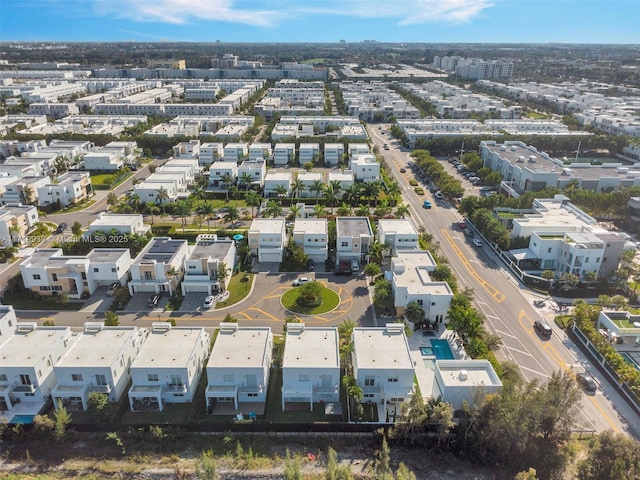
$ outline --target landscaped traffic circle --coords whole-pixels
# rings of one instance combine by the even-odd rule
[[[315,281],[313,281],[291,289],[284,293],[281,298],[281,303],[286,310],[296,313],[308,315],[320,314],[329,312],[336,308],[340,302],[340,296],[334,291]]]

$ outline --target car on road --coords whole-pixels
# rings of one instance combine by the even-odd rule
[[[473,238],[472,241],[475,247],[482,247],[483,245],[482,241],[479,239]]]
[[[147,303],[150,308],[154,308],[158,306],[159,302],[160,296],[159,294],[155,294],[150,296]]]
[[[428,200],[424,200],[423,203],[423,208],[427,209],[431,209],[432,207],[432,205],[430,201]]]
[[[118,288],[120,287],[120,283],[118,282],[112,282],[109,286],[106,293],[108,297],[109,296],[113,296]]]
[[[308,277],[301,277],[297,279],[292,283],[292,286],[296,287],[312,281],[312,279]]]
[[[383,148],[386,150],[389,150],[390,148],[388,144],[384,144]]]
[[[552,334],[552,330],[550,326],[546,321],[542,320],[536,320],[534,323],[534,329],[539,332],[541,336],[551,337]]]
[[[442,192],[438,191],[433,195],[438,199],[442,199],[444,198],[444,194]]]
[[[66,222],[63,222],[59,224],[55,232],[56,234],[60,234],[61,233],[66,229],[68,225]]]
[[[211,308],[213,305],[215,301],[215,297],[212,295],[210,295],[205,298],[204,305],[203,303],[204,308]]]
[[[576,380],[579,385],[584,389],[586,393],[591,394],[595,394],[597,390],[597,385],[594,379],[589,374],[585,372],[581,372],[576,375]]]
[[[459,222],[458,221],[457,226],[462,230],[468,229],[467,228],[467,226],[465,222],[463,221]]]
[[[406,173],[406,169],[404,168],[400,168],[400,173]]]
[[[465,229],[464,230],[464,234],[469,237],[474,237],[474,233],[471,229],[467,228]]]

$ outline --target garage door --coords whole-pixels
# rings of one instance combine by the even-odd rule
[[[259,253],[259,259],[258,257],[259,262],[263,263],[264,262],[274,262],[279,263],[282,261],[281,254],[278,252],[274,253],[268,252],[264,253]]]
[[[183,283],[184,291],[185,294],[190,293],[209,293],[209,288],[208,290],[209,285],[208,283],[200,284],[194,285],[196,284],[187,284]]]
[[[308,258],[312,260],[317,264],[324,263],[326,260],[324,255],[320,254],[321,255],[308,255]]]

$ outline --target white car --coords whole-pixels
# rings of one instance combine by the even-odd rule
[[[303,284],[312,281],[312,279],[308,277],[300,277],[294,281],[292,285],[295,287]]]
[[[204,302],[204,308],[211,308],[213,305],[215,301],[215,297],[211,295],[209,296],[207,296]]]
[[[482,241],[478,239],[474,238],[472,241],[475,246],[478,247],[482,247],[483,245]]]

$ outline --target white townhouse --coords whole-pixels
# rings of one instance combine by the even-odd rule
[[[175,177],[179,182],[179,191],[182,192],[186,191],[187,187],[193,184],[194,180],[194,174],[190,165],[179,166],[167,161],[166,164],[157,168],[153,175],[168,176]]]
[[[195,292],[205,292],[210,295],[222,289],[220,274],[220,266],[225,265],[228,270],[228,279],[235,266],[236,247],[233,239],[219,238],[214,234],[202,234],[197,236],[195,246],[190,247],[190,252],[185,260],[185,274],[181,286],[183,295]]]
[[[299,147],[299,162],[301,166],[303,166],[308,163],[319,162],[320,158],[320,147],[318,143],[301,143]]]
[[[37,188],[38,206],[45,206],[59,202],[61,207],[65,207],[79,202],[87,198],[93,194],[89,172],[68,172],[57,177],[57,183],[49,183]]]
[[[208,384],[205,392],[207,409],[208,414],[215,413],[216,404],[233,404],[234,410],[240,410],[243,404],[251,404],[250,408],[257,413],[263,413],[268,389],[273,347],[273,337],[270,327],[251,326],[241,327],[236,323],[221,323],[206,367]]]
[[[249,146],[249,160],[261,159],[260,158],[267,160],[271,159],[273,152],[272,147],[270,143],[254,143]]]
[[[175,158],[198,159],[200,151],[201,145],[200,140],[195,139],[187,142],[181,142],[176,145],[172,147],[173,153],[173,157]]]
[[[369,249],[373,242],[374,238],[372,228],[368,217],[336,217],[336,266],[342,262],[355,260],[359,262],[368,262]]]
[[[224,147],[223,143],[217,143],[210,142],[206,143],[203,143],[200,148],[198,159],[200,165],[208,165],[215,162],[222,160],[224,156]]]
[[[367,403],[371,402],[378,406],[378,414],[380,421],[388,414],[387,408],[392,407],[399,412],[402,404],[408,402],[413,394],[415,369],[408,343],[404,330],[404,325],[400,323],[392,323],[382,327],[371,327],[355,328],[352,335],[353,349],[352,357],[354,377],[358,386],[362,389],[363,395],[362,402]]]
[[[279,167],[290,165],[294,162],[296,153],[295,143],[277,143],[274,148],[273,158],[274,166]]]
[[[379,244],[388,244],[390,248],[390,255],[394,257],[399,250],[414,250],[418,249],[418,233],[413,224],[409,219],[380,219],[378,222],[377,235]]]
[[[215,191],[226,191],[229,187],[237,182],[238,176],[238,164],[234,161],[219,161],[211,164],[209,171],[209,189]],[[228,174],[228,181],[225,180]]]
[[[0,199],[0,204],[4,205],[9,204],[39,204],[38,193],[39,188],[51,183],[51,178],[47,176],[31,177],[13,177],[0,177],[1,190]]]
[[[153,202],[161,206],[161,205],[175,202],[178,198],[178,191],[176,181],[152,181],[148,182],[144,179],[141,183],[134,185],[133,189],[135,194],[139,197],[142,203]],[[162,191],[165,198],[161,199],[159,195]]]
[[[225,162],[234,162],[238,163],[248,158],[249,150],[248,144],[244,143],[229,143],[224,146],[224,156]]]
[[[251,159],[243,161],[238,168],[238,184],[240,188],[246,189],[250,187],[263,187],[266,174],[266,162],[262,157],[257,159]]]
[[[297,175],[297,181],[303,185],[303,189],[300,193],[300,198],[317,198],[322,196],[322,191],[317,191],[312,188],[316,185],[320,185],[324,187],[323,174],[319,172],[314,172],[300,171]]]
[[[339,339],[337,327],[308,327],[303,323],[288,323],[287,328],[282,364],[282,410],[287,411],[287,404],[294,403],[309,403],[309,409],[313,412],[313,404],[321,402],[328,403],[339,402],[340,385],[341,381],[340,372]]]
[[[166,237],[154,237],[145,247],[134,260],[131,266],[131,279],[128,285],[129,291],[131,295],[137,292],[147,292],[170,295],[174,293],[184,273],[184,264],[189,252],[187,240],[173,239]]]
[[[359,182],[371,182],[381,179],[380,166],[374,155],[366,154],[368,155],[359,155],[352,157],[350,164],[355,180]]]
[[[7,338],[12,335],[15,329],[16,329],[17,319],[14,309],[11,305],[0,305],[0,345],[2,345]]]
[[[106,395],[109,402],[118,402],[124,393],[131,379],[130,370],[132,364],[148,337],[148,330],[132,326],[105,326],[103,322],[86,322],[82,331],[77,337],[74,343],[54,365],[56,385],[52,392],[52,400],[57,410],[59,400],[67,410],[88,410],[88,397],[91,392],[98,392]]]
[[[359,155],[364,155],[371,154],[370,146],[366,143],[349,143],[348,146],[348,155],[350,160],[355,157]]]
[[[338,193],[341,198],[344,194],[344,191],[350,187],[354,184],[354,179],[353,172],[349,170],[342,171],[328,171],[328,183],[330,186],[333,182],[337,182],[341,189]]]
[[[187,191],[187,184],[185,172],[181,172],[181,174],[159,172],[156,169],[156,172],[146,177],[144,181],[136,186],[144,184],[151,185],[158,185],[173,184],[173,189],[179,194]]]
[[[25,244],[29,232],[33,230],[39,221],[39,217],[37,207],[30,205],[4,205],[0,207],[0,246],[5,247],[11,247],[18,243]]]
[[[130,407],[132,412],[141,411],[163,411],[166,404],[177,403],[192,403],[209,353],[210,338],[204,327],[173,326],[168,322],[154,322],[147,338],[131,365],[130,370],[132,385],[128,393]]]
[[[447,314],[454,293],[446,282],[431,280],[430,273],[434,271],[437,265],[429,252],[420,250],[398,250],[395,257],[392,257],[390,270],[384,276],[390,281],[394,298],[394,305],[398,315],[402,315],[407,305],[412,302],[418,303],[424,311],[424,317],[427,322],[435,324],[446,324]]]
[[[92,250],[85,256],[64,255],[61,248],[45,248],[36,250],[25,258],[20,265],[24,288],[44,296],[65,294],[72,298],[81,298],[83,294],[92,294],[100,286],[107,286],[114,282],[125,285],[132,262],[128,248],[97,248]]]
[[[323,263],[328,259],[328,224],[326,218],[320,218],[306,219],[296,218],[293,229],[293,239],[296,246],[302,248],[305,255],[314,262]]]
[[[478,407],[475,402],[483,399],[487,395],[496,393],[503,387],[500,379],[489,361],[485,359],[475,360],[435,360],[435,379],[440,395],[433,394],[434,398],[441,397],[443,401],[452,405],[455,410],[462,408],[464,402],[471,407]]]
[[[268,198],[276,196],[280,186],[284,187],[286,191],[286,196],[291,195],[292,176],[291,172],[279,172],[270,170],[265,174],[264,187],[264,197]]]
[[[11,316],[14,327],[0,346],[0,417],[3,417],[0,423],[11,423],[14,415],[37,415],[43,409],[56,383],[54,367],[59,358],[65,354],[73,343],[71,328],[59,326],[38,326],[36,322],[22,323],[16,322],[12,307],[9,313],[6,306],[1,306],[0,313]]]
[[[143,215],[139,214],[119,214],[107,212],[103,212],[99,214],[97,219],[90,223],[89,227],[84,236],[92,236],[99,232],[108,234],[114,232],[120,235],[145,235],[150,232],[150,225],[143,224]]]
[[[105,145],[102,149],[104,151],[114,150],[118,152],[123,159],[125,164],[131,164],[136,163],[137,157],[141,152],[137,145],[137,141],[112,141]]]
[[[124,159],[118,151],[110,150],[100,150],[91,152],[84,154],[83,158],[84,164],[84,168],[92,172],[101,173],[114,172],[120,169],[124,166]]]
[[[326,143],[324,146],[324,163],[329,165],[334,166],[343,161],[345,152],[344,148],[344,144],[340,143]]]
[[[162,168],[171,169],[188,169],[187,178],[192,181],[203,172],[203,167],[199,164],[197,159],[181,158],[176,159],[171,159],[166,162],[160,167],[155,172]]]
[[[286,235],[285,222],[285,218],[254,218],[248,232],[248,243],[252,256],[256,256],[259,262],[267,262],[281,263],[284,255]]]

